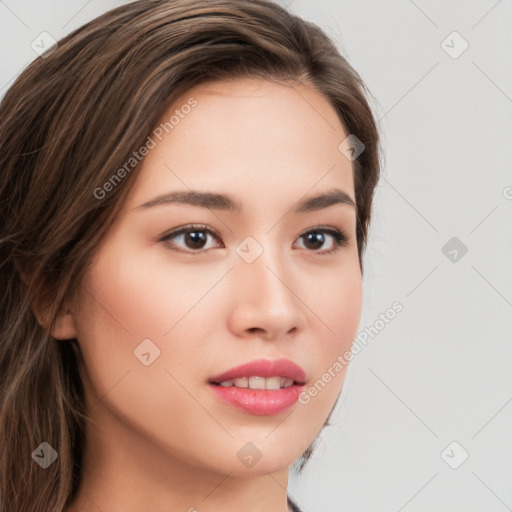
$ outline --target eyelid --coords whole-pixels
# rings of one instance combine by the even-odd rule
[[[219,240],[221,240],[221,236],[217,231],[210,227],[206,225],[198,224],[189,224],[182,226],[178,227],[168,232],[158,239],[159,242],[167,242],[169,239],[179,235],[185,233],[192,231],[202,231],[212,235]],[[194,255],[199,255],[204,253],[210,250],[210,249],[194,251],[190,250],[177,249],[173,247],[173,250],[187,254]]]
[[[335,241],[335,245],[333,249],[320,251],[316,251],[312,250],[307,252],[311,254],[326,255],[331,255],[335,253],[342,248],[347,246],[351,239],[348,235],[344,229],[337,228],[332,226],[324,225],[320,225],[309,228],[305,231],[298,237],[299,239],[312,232],[323,232],[328,234],[333,237]]]
[[[195,230],[200,231],[204,231],[214,235],[220,239],[220,234],[215,230],[208,225],[200,224],[188,224],[173,229],[165,234],[164,234],[162,238],[166,238],[186,232]]]
[[[313,232],[321,232],[329,234],[334,240],[335,245],[333,249],[325,250],[306,250],[306,252],[319,255],[330,255],[349,244],[351,238],[347,234],[345,230],[327,225],[318,225],[307,229],[300,234],[296,239],[301,239],[306,235]],[[225,247],[218,232],[207,225],[199,224],[190,224],[178,227],[168,232],[158,239],[159,242],[166,242],[171,238],[194,230],[204,232],[212,235],[220,241],[223,249]],[[173,247],[172,250],[194,256],[201,255],[211,249],[193,250],[184,250]]]

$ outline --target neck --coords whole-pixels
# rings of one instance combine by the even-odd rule
[[[89,512],[121,510],[125,512],[137,512],[144,510],[163,512],[178,510],[189,512],[240,512],[285,512],[289,510],[287,502],[288,468],[273,472],[257,472],[256,466],[254,474],[238,474],[234,471],[223,473],[188,460],[180,459],[179,454],[165,452],[165,447],[151,443],[148,437],[129,429],[100,403],[95,409],[95,423],[101,425],[101,429],[88,422],[86,435],[87,441],[84,453],[82,477],[78,491],[66,512]]]

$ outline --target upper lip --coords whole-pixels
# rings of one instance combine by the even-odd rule
[[[269,359],[258,359],[233,368],[223,373],[210,378],[209,382],[218,384],[222,382],[239,378],[254,376],[259,376],[267,378],[276,376],[289,378],[294,380],[298,384],[304,384],[306,379],[305,371],[300,366],[287,359],[267,360]]]

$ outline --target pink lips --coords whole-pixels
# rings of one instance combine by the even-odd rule
[[[296,402],[303,389],[306,378],[305,372],[301,367],[286,359],[270,360],[260,359],[231,369],[209,379],[210,388],[217,397],[243,411],[259,415],[268,415],[277,414],[288,408]],[[251,376],[260,376],[266,378],[276,376],[289,378],[294,380],[294,384],[290,387],[273,390],[255,390],[248,388],[239,388],[232,386],[226,387],[218,385],[224,381]]]
[[[267,378],[275,376],[287,377],[292,379],[302,385],[306,379],[305,372],[301,367],[286,359],[271,360],[259,359],[231,369],[210,379],[209,382],[220,384],[220,382],[244,377],[259,376]]]

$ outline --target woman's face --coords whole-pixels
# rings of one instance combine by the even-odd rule
[[[139,174],[121,212],[95,256],[80,289],[78,307],[72,322],[86,363],[82,371],[90,415],[109,438],[110,446],[124,443],[122,458],[152,453],[164,460],[236,475],[273,472],[291,465],[305,450],[322,427],[341,390],[345,371],[334,374],[310,400],[297,400],[297,394],[315,384],[351,346],[359,324],[362,301],[362,281],[356,241],[356,210],[349,200],[355,201],[351,162],[337,148],[348,135],[324,96],[309,86],[285,86],[257,79],[209,83],[193,88],[176,101],[161,122],[168,126],[155,130]],[[286,391],[244,390],[237,386],[281,385],[289,370],[285,365],[266,369],[280,379],[253,379],[213,384],[209,381],[233,368],[262,358],[268,362],[285,359],[302,368],[305,375],[292,374],[296,383]],[[164,199],[167,194],[193,191],[210,196],[192,196],[192,204]],[[337,190],[342,191],[336,201],[317,200],[302,208],[308,199]],[[257,378],[266,368],[251,368],[244,373]],[[338,245],[337,230],[348,239]],[[236,403],[222,397],[235,396]]]

